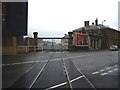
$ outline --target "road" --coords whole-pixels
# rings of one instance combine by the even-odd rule
[[[2,84],[3,88],[28,88],[30,89],[35,88],[50,89],[67,88],[71,89],[78,88],[88,88],[92,90],[95,90],[99,88],[118,88],[118,62],[119,57],[118,59],[119,54],[118,51],[111,51],[106,50],[102,51],[84,52],[58,52],[38,52],[26,54],[21,54],[14,56],[3,56],[2,62],[3,64],[1,65],[2,69]]]

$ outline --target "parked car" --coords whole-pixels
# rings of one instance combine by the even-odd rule
[[[111,45],[109,49],[111,51],[118,51],[118,46],[116,45]]]

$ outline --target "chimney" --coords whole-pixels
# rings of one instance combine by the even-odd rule
[[[95,23],[96,27],[98,24],[98,19],[96,18]]]
[[[73,33],[74,32],[68,32],[69,37],[72,37]]]
[[[33,32],[34,38],[37,39],[38,32]]]
[[[84,26],[86,26],[84,27],[89,26],[89,21],[84,21]]]

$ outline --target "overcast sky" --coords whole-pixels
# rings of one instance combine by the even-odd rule
[[[39,37],[48,37],[46,36],[53,37],[60,37],[65,35],[63,34],[67,34],[70,31],[75,30],[73,29],[79,28],[84,26],[84,21],[85,21],[89,20],[91,25],[95,20],[97,17],[98,19],[98,23],[101,24],[103,20],[107,20],[103,24],[112,28],[117,29],[118,29],[118,1],[120,1],[120,0],[28,0],[28,35],[31,36],[33,32],[38,32]]]

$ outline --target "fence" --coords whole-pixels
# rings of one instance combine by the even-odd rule
[[[55,51],[59,50],[63,51],[68,50],[68,39],[66,38],[37,38],[37,44],[33,46],[34,45],[31,46],[30,44],[22,46],[17,46],[17,52],[20,53],[34,52],[39,51]]]
[[[68,39],[64,38],[38,38],[37,40],[38,44],[37,42],[38,47],[42,47],[43,50],[68,50]]]

